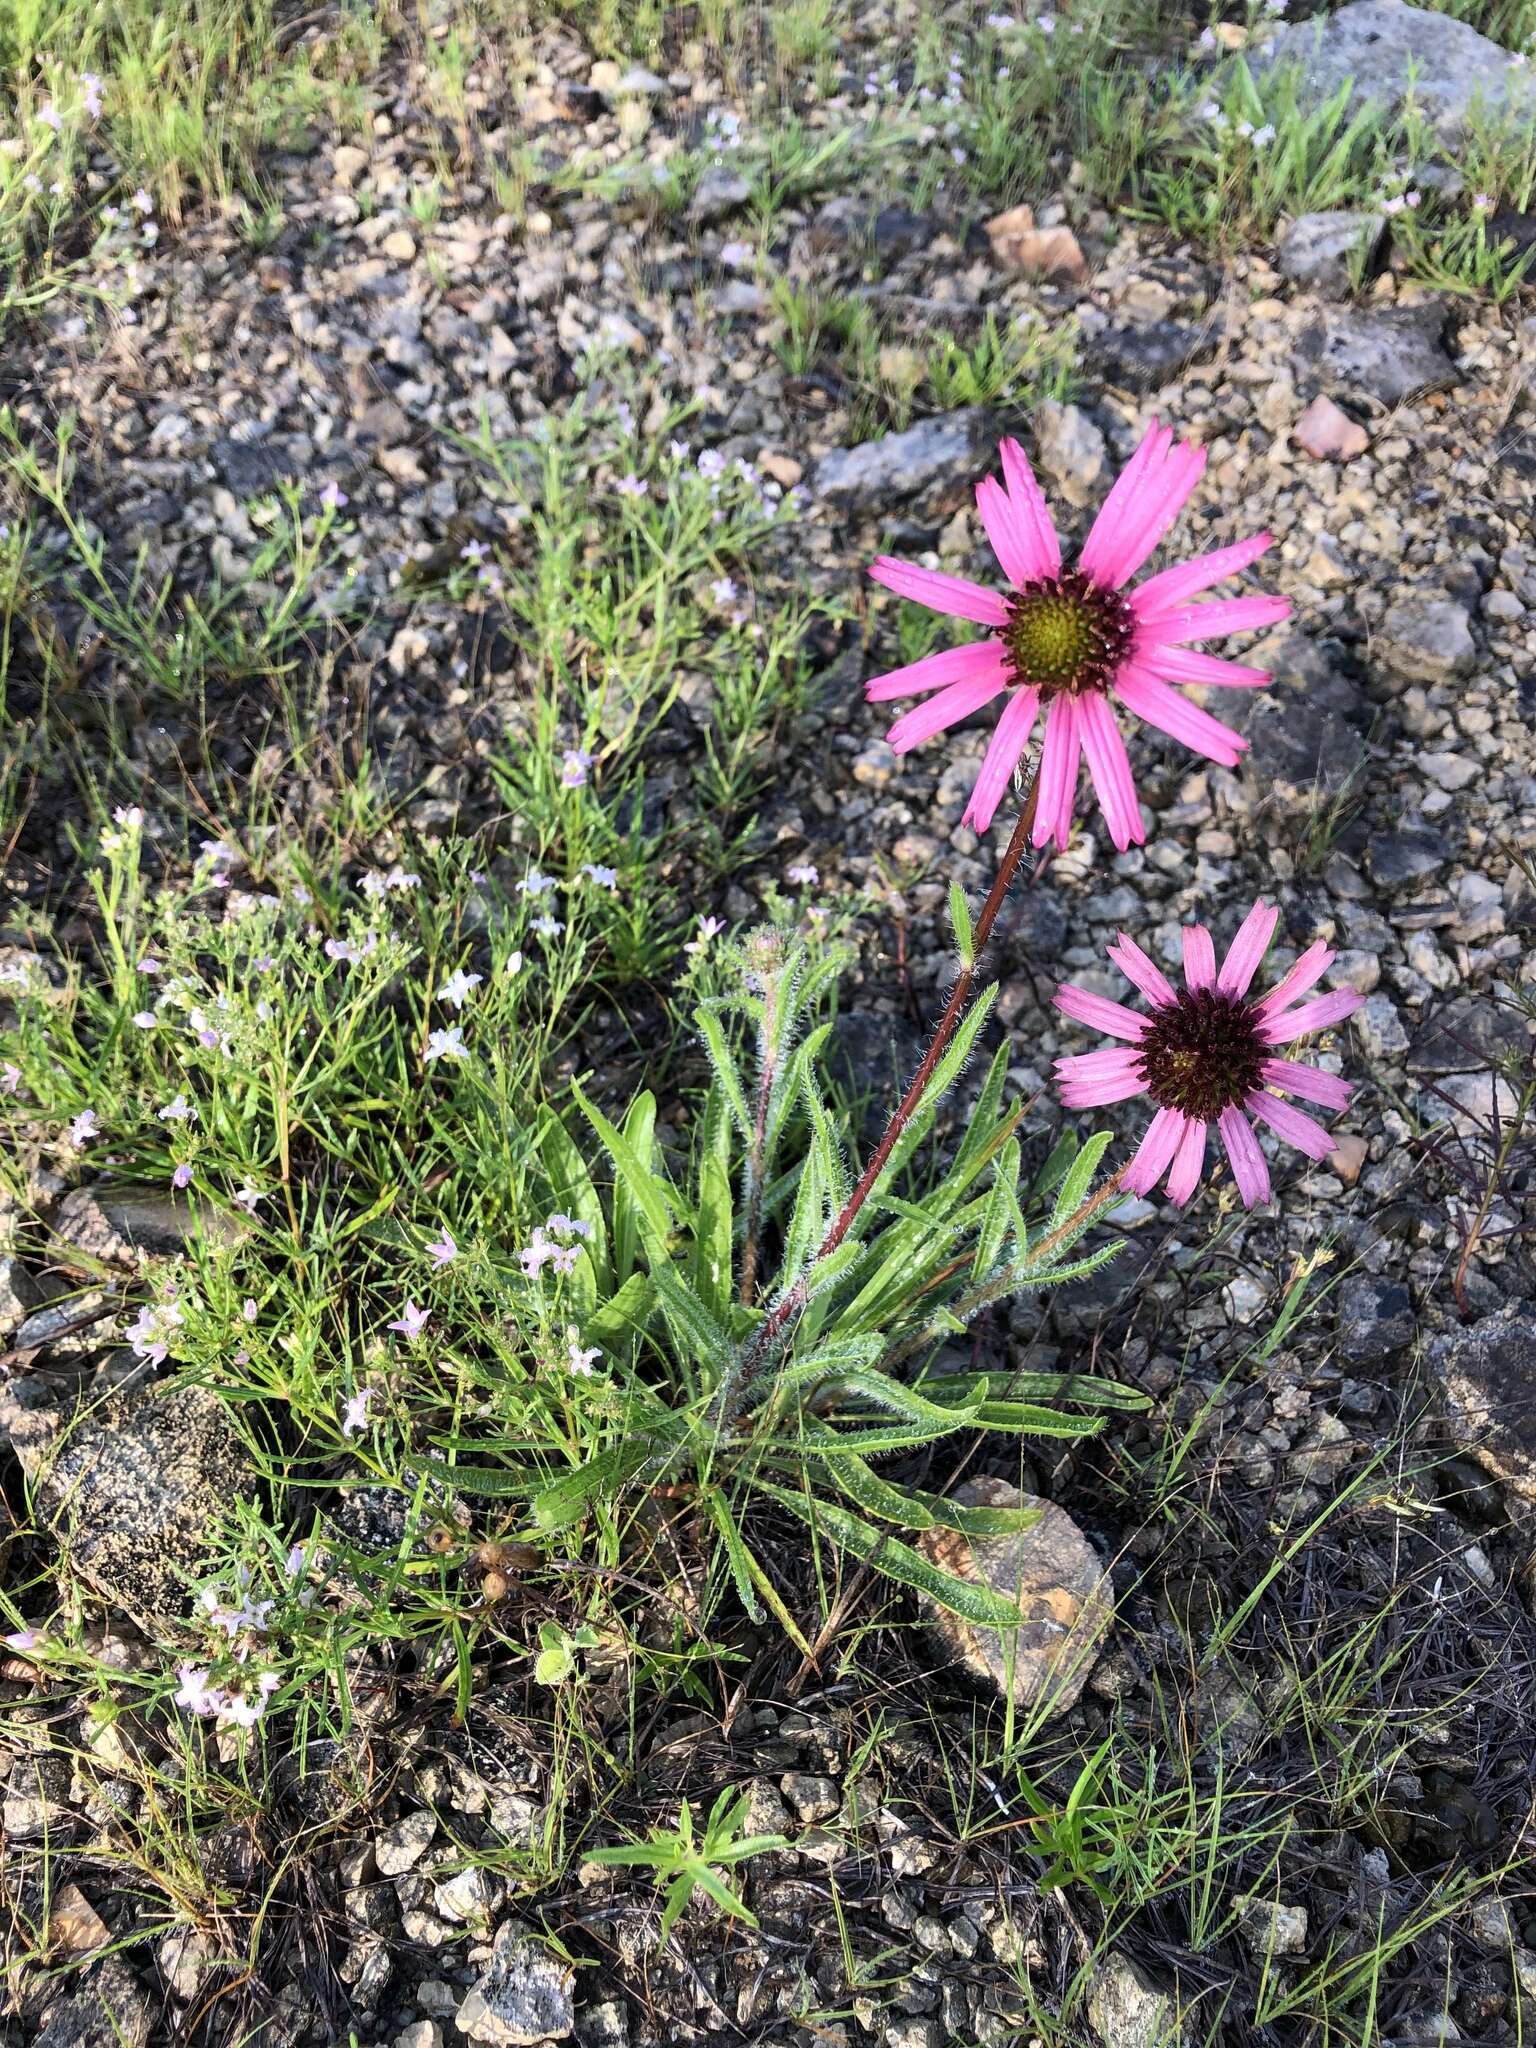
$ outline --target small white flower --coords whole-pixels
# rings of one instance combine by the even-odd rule
[[[469,1057],[469,1052],[463,1040],[462,1026],[454,1026],[435,1030],[429,1035],[425,1051],[425,1060],[430,1063],[443,1058],[459,1061]]]
[[[346,1401],[343,1408],[341,1427],[344,1436],[351,1437],[371,1425],[369,1411],[373,1396],[373,1389],[365,1387]]]
[[[473,990],[482,983],[484,977],[477,973],[467,973],[459,967],[438,991],[439,1000],[447,1003],[457,1010],[461,1008]]]
[[[77,1149],[83,1147],[86,1142],[100,1134],[97,1115],[93,1110],[87,1109],[78,1114],[73,1120],[69,1129],[70,1141]]]

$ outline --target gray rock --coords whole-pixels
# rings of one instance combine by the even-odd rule
[[[184,1607],[187,1582],[208,1568],[210,1536],[239,1500],[256,1496],[257,1477],[221,1403],[207,1390],[188,1387],[164,1393],[152,1388],[112,1396],[90,1411],[52,1456],[13,1440],[21,1457],[37,1471],[40,1502],[60,1537],[70,1569],[131,1612],[172,1613]]]
[[[1039,1520],[1018,1534],[968,1537],[942,1528],[923,1531],[916,1545],[930,1562],[1019,1603],[1022,1626],[1004,1630],[970,1622],[920,1595],[937,1632],[959,1663],[1025,1708],[1044,1702],[1057,1712],[1066,1712],[1081,1694],[1113,1619],[1113,1602],[1106,1569],[1075,1523],[1056,1505],[1024,1494],[1006,1480],[985,1476],[960,1485],[952,1496],[960,1505],[1038,1510]]]
[[[282,482],[299,474],[301,463],[287,441],[279,439],[249,442],[221,438],[213,443],[210,456],[232,492],[242,500],[269,495]]]
[[[1416,884],[1442,871],[1452,857],[1453,851],[1445,836],[1427,828],[1419,827],[1373,834],[1366,848],[1366,864],[1373,880],[1383,887],[1393,889]]]
[[[1477,662],[1468,609],[1450,598],[1437,596],[1408,596],[1391,604],[1372,638],[1372,649],[1393,673],[1407,680],[1433,682],[1471,672]]]
[[[53,1233],[63,1244],[91,1261],[135,1266],[137,1251],[158,1255],[177,1252],[201,1234],[216,1246],[233,1247],[249,1235],[251,1226],[243,1219],[233,1218],[207,1204],[191,1202],[155,1187],[95,1187],[75,1189],[62,1200],[52,1220]]]
[[[149,2037],[154,2006],[134,1974],[120,1957],[110,1956],[91,1966],[73,1988],[45,2008],[40,2029],[33,2036],[33,2048],[143,2048]]]
[[[968,481],[978,469],[991,437],[990,422],[984,409],[972,407],[932,418],[903,431],[850,449],[830,451],[819,463],[812,478],[813,494],[830,505],[853,510],[878,509],[917,495],[939,484]]]
[[[1337,1300],[1337,1341],[1340,1354],[1353,1365],[1381,1363],[1411,1346],[1417,1325],[1408,1291],[1402,1284],[1375,1275],[1356,1273],[1346,1276],[1340,1284]]]
[[[383,1877],[395,1877],[411,1871],[426,1853],[436,1836],[437,1824],[434,1815],[426,1809],[419,1809],[404,1816],[381,1833],[375,1844],[376,1866]]]
[[[1418,307],[1375,310],[1328,308],[1299,335],[1294,354],[1297,374],[1336,391],[1372,397],[1391,406],[1425,391],[1455,382],[1458,369],[1442,345],[1446,319],[1445,307],[1432,303]]]
[[[0,1256],[0,1344],[8,1344],[13,1335],[25,1320],[28,1313],[30,1288],[28,1278],[19,1261],[7,1256]]]
[[[1096,1969],[1087,1997],[1087,2017],[1106,2048],[1182,2048],[1188,2037],[1178,1992],[1165,1990],[1133,1961],[1113,1951]]]
[[[490,1962],[460,2007],[455,2021],[458,2029],[472,2040],[515,2048],[530,2048],[547,2039],[568,2037],[575,2029],[572,1993],[573,1971],[536,1940],[523,1924],[509,1920],[498,1929]]]
[[[891,260],[926,249],[938,229],[932,215],[914,212],[897,203],[882,205],[857,195],[845,194],[830,199],[818,212],[809,232],[813,246],[829,247],[840,243],[872,248]]]
[[[1298,216],[1287,225],[1279,240],[1276,259],[1280,272],[1295,282],[1332,296],[1351,291],[1356,264],[1371,264],[1386,226],[1383,215],[1366,211],[1336,210]]]
[[[1354,105],[1370,101],[1396,112],[1412,89],[1415,104],[1446,141],[1461,139],[1475,106],[1492,116],[1530,106],[1533,86],[1528,72],[1511,65],[1510,53],[1463,21],[1391,0],[1356,0],[1333,13],[1287,26],[1252,63],[1258,77],[1280,66],[1297,66],[1299,102],[1308,109],[1320,106],[1347,84],[1354,86]]]
[[[1147,393],[1160,389],[1188,364],[1205,361],[1216,352],[1217,338],[1212,329],[1167,321],[1146,326],[1126,325],[1107,328],[1085,343],[1086,366],[1108,383],[1133,393]]]
[[[1527,1312],[1487,1320],[1437,1337],[1429,1347],[1430,1361],[1464,1446],[1489,1472],[1527,1500],[1536,1501],[1536,1317]]]
[[[789,1772],[781,1779],[779,1789],[803,1822],[814,1823],[827,1819],[838,1811],[842,1802],[838,1785],[828,1777],[802,1772]]]
[[[1425,1020],[1413,1034],[1408,1065],[1413,1073],[1438,1076],[1479,1072],[1501,1061],[1525,1053],[1530,1047],[1530,1032],[1521,1013],[1512,1009],[1468,998],[1457,998]]]
[[[1257,658],[1258,665],[1272,667],[1274,679],[1268,688],[1211,692],[1206,706],[1250,740],[1243,767],[1249,787],[1266,801],[1288,810],[1315,808],[1317,797],[1332,798],[1357,781],[1368,756],[1362,729],[1368,718],[1368,708],[1358,685],[1342,665],[1342,652],[1332,643],[1293,633],[1272,653]]]
[[[1104,433],[1080,407],[1043,399],[1036,407],[1033,420],[1039,466],[1071,504],[1082,507],[1096,501],[1109,462]]]
[[[1300,1954],[1305,1948],[1309,1926],[1309,1914],[1306,1907],[1270,1900],[1247,1899],[1239,1901],[1241,1932],[1250,1952],[1260,1961],[1272,1956]]]
[[[727,217],[748,203],[751,197],[752,187],[744,176],[723,166],[711,166],[705,170],[696,187],[688,208],[688,218],[697,225],[709,225]]]

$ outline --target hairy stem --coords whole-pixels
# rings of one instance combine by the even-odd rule
[[[1024,805],[974,929],[971,963],[963,964],[929,1046],[914,1077],[851,1194],[829,1228],[807,1271],[812,1270],[842,1243],[877,1182],[898,1141],[921,1104],[930,1081],[963,1016],[990,933],[1026,851],[1038,807],[1039,765],[1031,778]],[[716,1395],[716,1420],[727,1420],[735,1388],[759,1365],[786,1325],[805,1303],[808,1286],[804,1275],[781,1298],[761,1324]]]

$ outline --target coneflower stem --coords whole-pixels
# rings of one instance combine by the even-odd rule
[[[1038,806],[1039,769],[1037,764],[1026,794],[1025,803],[981,912],[975,921],[970,964],[963,964],[930,1044],[913,1079],[850,1196],[829,1229],[811,1263],[810,1271],[838,1248],[871,1193],[894,1148],[919,1107],[934,1072],[957,1029],[975,981],[981,957],[1010,886],[1025,855]],[[788,1289],[755,1332],[730,1380],[737,1385],[759,1363],[787,1322],[805,1304],[806,1286],[804,1278]],[[728,1389],[722,1384],[717,1410]]]

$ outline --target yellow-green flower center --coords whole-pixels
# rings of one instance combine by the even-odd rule
[[[1073,694],[1107,687],[1131,645],[1134,621],[1120,594],[1103,588],[1076,570],[1027,585],[1010,600],[1010,615],[1001,635],[1014,682],[1037,689],[1046,701],[1063,691]]]

